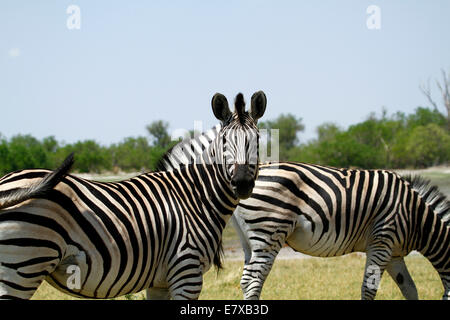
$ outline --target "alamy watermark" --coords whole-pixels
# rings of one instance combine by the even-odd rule
[[[228,130],[221,140],[225,141],[225,145],[219,145],[223,150],[224,157],[211,157],[206,160],[212,162],[207,164],[224,164],[225,159],[231,160],[239,164],[246,161],[250,164],[256,164],[259,157],[259,163],[270,162],[279,162],[279,129],[259,129],[259,139],[254,131],[239,129]],[[204,133],[202,121],[194,121],[194,130],[192,131],[180,128],[173,131],[171,137],[171,141],[180,141],[180,144],[172,150],[173,154],[183,164],[191,164],[205,151],[218,135],[220,127],[216,127]],[[242,158],[240,153],[235,150],[235,142],[245,137],[248,159]],[[236,159],[230,159],[231,156],[236,156]]]
[[[372,264],[367,267],[366,274],[370,274],[367,278],[365,282],[365,286],[369,289],[374,290],[378,290],[379,288],[380,283],[381,279],[381,270],[379,266],[377,265]]]
[[[375,5],[371,5],[367,7],[366,12],[368,16],[366,20],[366,25],[369,30],[380,30],[381,28],[381,10],[379,6]]]
[[[67,18],[66,23],[67,29],[72,30],[80,30],[81,28],[81,10],[79,6],[77,5],[72,5],[74,4],[67,6],[66,12],[69,16]]]
[[[66,270],[66,273],[70,275],[67,279],[66,283],[67,287],[71,290],[80,290],[81,288],[81,268],[77,265],[69,265]]]

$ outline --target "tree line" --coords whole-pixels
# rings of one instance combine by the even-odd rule
[[[128,137],[119,142],[105,147],[94,140],[80,141],[68,144],[60,142],[53,136],[39,140],[31,135],[16,135],[8,139],[0,135],[0,175],[25,168],[43,168],[54,169],[58,167],[69,153],[74,152],[76,156],[73,171],[84,173],[97,173],[108,171],[117,172],[121,170],[129,172],[136,171],[149,171],[154,170],[160,158],[175,142],[171,142],[168,131],[169,123],[160,120],[152,123],[146,127],[148,136]]]
[[[297,135],[305,129],[301,119],[291,114],[281,115],[275,120],[263,122],[259,125],[265,129],[279,128],[279,160],[307,162],[338,167],[377,168],[419,168],[450,163],[450,74],[441,68],[442,79],[434,80],[444,107],[447,112],[447,117],[439,112],[438,103],[432,95],[430,83],[418,87],[433,108],[417,107],[411,115],[400,112],[388,115],[385,109],[378,117],[374,112],[370,114],[366,120],[343,129],[334,123],[324,123],[316,128],[317,137],[305,143],[300,143]]]
[[[268,129],[273,128],[279,128],[279,144],[280,148],[279,157],[280,161],[299,161],[338,167],[375,168],[420,168],[450,163],[450,133],[447,118],[436,109],[417,107],[414,113],[407,115],[401,111],[389,116],[384,109],[379,116],[372,112],[366,120],[343,129],[334,123],[324,123],[316,128],[317,137],[305,143],[300,143],[297,136],[304,128],[301,118],[297,118],[291,114],[281,115],[275,120],[261,123],[261,127]]]
[[[276,119],[260,122],[258,127],[266,129],[279,129],[279,161],[299,161],[341,167],[374,168],[419,168],[450,163],[450,131],[448,127],[448,119],[436,109],[419,107],[409,115],[399,112],[389,116],[384,109],[380,116],[372,112],[366,120],[343,129],[334,123],[324,123],[316,128],[317,137],[307,142],[302,142],[297,138],[304,129],[303,120],[292,114],[281,114]],[[93,140],[86,140],[67,144],[59,142],[53,135],[40,140],[30,135],[16,135],[8,139],[0,135],[0,174],[26,168],[56,168],[70,152],[75,152],[76,158],[74,168],[75,172],[138,171],[149,171],[154,170],[160,158],[177,141],[171,141],[167,122],[159,120],[152,123],[146,127],[147,136],[128,137],[117,143],[105,147]]]

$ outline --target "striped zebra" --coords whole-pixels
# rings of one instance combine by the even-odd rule
[[[239,235],[245,254],[245,262],[241,283],[245,299],[259,299],[264,282],[279,251],[286,243],[297,251],[317,257],[333,257],[355,252],[366,252],[367,256],[361,292],[362,299],[374,299],[383,271],[387,270],[407,299],[418,299],[417,291],[403,258],[415,249],[427,258],[438,272],[444,288],[443,299],[450,299],[450,202],[437,189],[420,177],[403,177],[385,170],[348,170],[303,163],[281,162],[261,165],[251,198],[240,202],[232,218],[233,223]],[[185,141],[174,147],[186,150],[197,150],[200,144],[210,141],[221,127],[217,126],[204,135],[209,139],[197,137],[190,141]],[[169,169],[177,168],[184,159],[183,152],[177,151],[175,157],[162,159],[161,165]],[[195,147],[189,148],[189,143]]]
[[[90,181],[68,174],[73,158],[71,154],[56,171],[33,169],[9,173],[0,180],[0,298],[7,299],[12,298],[29,299],[44,279],[57,289],[74,296],[85,298],[111,298],[149,288],[150,298],[197,299],[202,287],[202,275],[214,264],[220,267],[220,248],[222,231],[241,198],[250,196],[258,172],[257,143],[259,134],[256,123],[265,111],[266,98],[263,92],[256,92],[252,98],[250,112],[246,112],[243,94],[238,94],[235,100],[235,111],[231,112],[226,98],[220,94],[213,95],[212,104],[214,115],[223,123],[220,132],[194,163],[175,171],[146,173],[124,181],[109,183]]]

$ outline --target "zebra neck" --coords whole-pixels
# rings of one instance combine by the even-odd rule
[[[447,223],[446,223],[430,209],[423,213],[423,216],[419,215],[422,221],[420,225],[420,229],[417,233],[417,237],[415,243],[415,249],[424,255],[434,266],[437,262],[439,264],[441,259],[447,259],[443,262],[449,261],[450,255],[449,244],[450,246],[450,229]],[[450,263],[447,267],[450,268]]]
[[[222,147],[218,141],[213,141],[201,155],[199,155],[192,166],[187,166],[191,171],[192,177],[197,177],[198,181],[196,188],[201,191],[201,199],[208,212],[223,221],[223,228],[237,206],[239,201],[231,187],[231,176],[228,171],[223,159]]]
[[[232,190],[230,181],[227,177],[223,175],[223,168],[217,164],[203,164],[188,165],[186,168],[189,172],[193,180],[195,188],[197,191],[203,205],[209,214],[221,219],[225,224],[239,203],[239,199],[235,195],[233,190]]]
[[[416,214],[416,229],[414,233],[413,249],[419,251],[422,255],[426,257],[439,273],[442,271],[450,274],[450,252],[449,248],[450,242],[450,227],[449,223],[445,221],[434,211],[432,207],[419,199]]]

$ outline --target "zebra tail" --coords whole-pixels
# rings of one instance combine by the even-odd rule
[[[70,169],[74,162],[74,153],[72,152],[63,162],[61,166],[57,169],[51,172],[47,175],[40,181],[37,183],[25,188],[14,188],[9,190],[1,191],[0,194],[0,209],[7,208],[22,202],[29,199],[43,197],[59,183],[68,173]]]
[[[217,273],[218,274],[223,267],[223,262],[224,252],[222,240],[220,240],[219,244],[214,256],[213,260],[213,264],[215,265]]]

